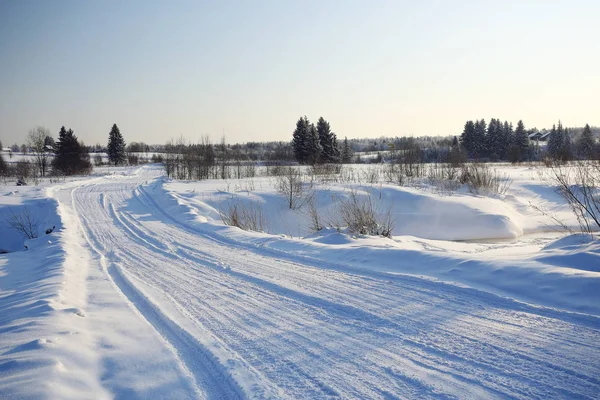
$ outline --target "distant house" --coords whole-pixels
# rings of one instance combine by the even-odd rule
[[[551,132],[543,131],[539,131],[529,135],[530,142],[531,141],[538,141],[543,142],[547,141]]]

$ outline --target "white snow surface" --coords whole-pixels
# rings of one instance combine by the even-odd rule
[[[393,239],[349,235],[332,227],[311,234],[306,212],[289,210],[270,178],[223,181],[177,182],[167,180],[158,166],[137,168],[108,169],[109,174],[36,187],[0,186],[0,215],[28,207],[40,222],[38,239],[25,241],[5,225],[0,228],[0,247],[12,252],[0,255],[0,398],[64,399],[241,398],[597,398],[600,391],[600,242],[587,236],[553,233],[554,222],[530,206],[542,207],[572,227],[576,223],[562,199],[529,167],[503,167],[514,183],[504,196],[475,196],[463,190],[443,196],[428,188],[403,188],[382,184],[323,184],[316,189],[317,209],[329,217],[350,187],[363,196],[370,192],[381,212],[389,211],[397,218]],[[267,232],[249,232],[223,225],[218,211],[231,201],[259,204],[266,216]],[[49,226],[57,226],[53,233],[43,234]]]

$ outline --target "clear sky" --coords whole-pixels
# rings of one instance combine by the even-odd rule
[[[0,0],[0,139],[5,144],[22,143],[28,130],[37,125],[47,126],[56,136],[61,125],[71,128],[86,144],[105,143],[112,123],[117,123],[127,142],[163,143],[181,135],[194,142],[206,134],[216,141],[224,133],[228,142],[290,140],[297,118],[303,114],[315,122],[322,115],[340,137],[371,137],[405,135],[443,135],[460,133],[465,120],[479,118],[523,119],[527,127],[547,127],[561,118],[565,126],[600,125],[600,1],[512,1],[425,1],[278,0],[214,1],[126,1]]]

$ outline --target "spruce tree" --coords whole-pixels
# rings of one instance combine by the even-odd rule
[[[322,117],[320,117],[317,123],[317,127],[316,128],[318,133],[320,146],[321,146],[321,156],[319,161],[323,163],[328,163],[332,162],[333,154],[332,131],[331,133],[330,124]]]
[[[331,138],[332,145],[332,149],[331,162],[336,163],[342,162],[341,161],[341,154],[338,142],[337,143],[337,138],[336,134],[332,132],[332,140]]]
[[[512,143],[518,156],[518,160],[516,161],[521,161],[529,159],[529,138],[526,130],[522,121],[523,120],[519,120],[515,131],[514,136]]]
[[[331,130],[329,122],[320,117],[317,123],[317,131],[319,136],[319,140],[321,148],[321,156],[319,161],[323,163],[336,163],[340,161],[340,153],[337,142],[337,138],[335,134]]]
[[[589,124],[586,124],[577,142],[577,154],[579,158],[584,159],[593,159],[595,156],[595,150],[596,146],[594,138]]]
[[[0,153],[0,176],[3,176],[7,174],[7,164],[1,152]],[[1,150],[1,146],[0,148]]]
[[[352,159],[353,155],[353,152],[349,144],[347,137],[345,137],[342,148],[341,155],[341,159],[342,163],[350,163]]]
[[[486,130],[486,123],[484,119],[475,122],[474,131],[474,148],[473,152],[475,158],[479,158],[487,156]]]
[[[512,123],[505,121],[502,128],[500,135],[500,140],[498,150],[497,148],[499,159],[505,159],[510,145],[513,141],[514,131]]]
[[[87,173],[91,171],[92,167],[87,149],[78,140],[71,128],[67,131],[63,125],[59,133],[59,138],[55,145],[55,157],[52,162],[53,172],[68,175]]]
[[[563,139],[561,148],[560,153],[560,157],[562,161],[568,161],[573,159],[573,147],[571,137],[571,132],[568,128],[564,128],[563,135]]]
[[[553,125],[548,141],[547,148],[548,155],[553,159],[556,160],[559,158],[560,150],[562,146],[562,140],[563,142],[562,133],[562,127],[559,121],[559,129],[557,129],[556,125]]]
[[[126,161],[125,146],[125,142],[116,124],[114,124],[109,134],[109,138],[108,142],[107,151],[109,162],[115,165],[121,164]]]
[[[470,120],[465,123],[464,129],[460,137],[460,142],[462,146],[467,153],[469,157],[473,157],[475,152],[475,126],[473,121]]]
[[[322,150],[319,139],[319,134],[314,124],[310,124],[309,129],[309,133],[307,142],[308,160],[311,165],[315,165],[319,160],[321,156],[321,150]]]
[[[487,130],[486,141],[486,147],[488,154],[492,160],[497,160],[501,158],[502,140],[502,126],[500,120],[492,118],[489,124]]]
[[[292,146],[295,159],[301,164],[306,164],[309,160],[308,144],[309,138],[310,124],[306,116],[299,118],[296,124],[296,128],[293,133]]]

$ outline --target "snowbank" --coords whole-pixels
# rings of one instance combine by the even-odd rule
[[[29,214],[30,219],[34,225],[32,230],[38,238],[44,236],[47,229],[61,229],[61,222],[56,210],[57,206],[56,201],[47,197],[46,190],[42,187],[23,186],[19,187],[15,186],[0,186],[0,252],[9,252],[23,249],[25,240],[27,239],[23,233],[9,225],[8,221],[13,214],[24,217]]]
[[[314,191],[315,204],[322,221],[325,225],[335,224],[341,199],[348,199],[351,191],[355,191],[359,197],[370,196],[374,207],[380,215],[390,212],[395,220],[394,236],[409,235],[427,239],[448,240],[475,240],[516,238],[523,234],[522,222],[524,218],[508,204],[499,199],[468,194],[458,194],[443,196],[416,189],[387,185],[360,186],[356,185],[332,185],[325,187],[317,187]],[[265,222],[265,231],[272,234],[283,234],[296,237],[302,237],[312,234],[310,216],[306,207],[296,210],[290,210],[285,198],[276,192],[268,180],[262,180],[260,191],[228,191],[222,181],[213,181],[184,183],[180,182],[167,184],[166,188],[171,190],[175,196],[194,204],[198,214],[207,220],[221,223],[220,211],[227,210],[231,203],[238,202],[247,207],[257,206],[263,211]]]
[[[460,194],[441,196],[415,189],[384,186],[371,187],[372,195],[383,200],[398,217],[393,240],[375,237],[352,237],[332,229],[308,235],[301,240],[291,238],[280,231],[278,235],[243,231],[237,228],[223,226],[218,216],[218,207],[222,199],[232,198],[230,193],[212,191],[216,182],[184,183],[168,183],[158,182],[148,189],[150,194],[165,210],[173,221],[205,234],[215,236],[234,245],[247,245],[273,251],[275,255],[308,260],[313,264],[328,268],[350,270],[362,273],[408,274],[431,277],[453,284],[463,285],[520,301],[600,316],[600,305],[597,300],[600,284],[598,245],[588,244],[586,249],[576,245],[570,250],[560,244],[544,248],[556,234],[550,235],[544,239],[535,238],[518,242],[513,241],[523,234],[523,216],[508,203],[499,199]],[[265,189],[259,192],[246,193],[240,197],[242,201],[261,202],[270,216],[296,218],[287,226],[307,224],[304,216],[289,210],[282,212],[281,198]],[[334,206],[337,194],[344,193],[344,189],[328,189],[328,195],[320,194],[319,199],[332,199],[329,204],[319,204],[320,211]],[[487,238],[504,238],[513,240],[491,243],[479,242]],[[477,240],[472,243],[450,242],[438,239]]]

